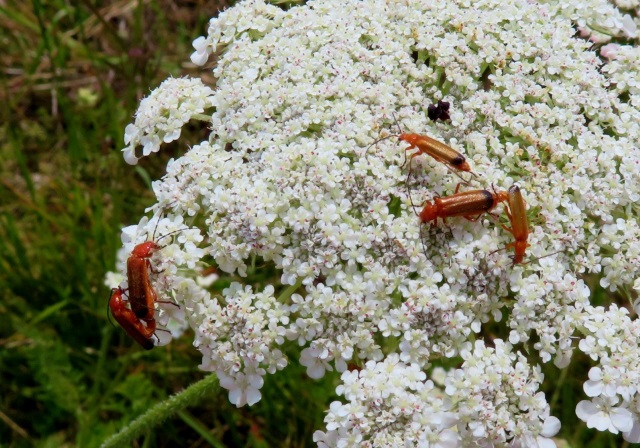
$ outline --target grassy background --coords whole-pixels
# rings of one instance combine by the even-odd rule
[[[205,376],[198,368],[201,357],[191,345],[189,334],[166,347],[146,352],[107,320],[108,289],[102,284],[105,272],[113,269],[122,226],[136,223],[154,201],[149,182],[162,176],[168,158],[184,153],[185,146],[165,145],[159,154],[142,160],[136,168],[125,164],[121,155],[124,128],[131,120],[140,99],[170,75],[176,77],[188,74],[210,76],[189,62],[192,40],[206,33],[207,22],[225,3],[201,0],[181,1],[10,0],[0,3],[1,88],[0,159],[0,447],[61,446],[94,447],[155,404]],[[263,401],[251,408],[236,409],[221,390],[137,439],[135,446],[309,446],[313,431],[321,427],[323,412],[333,392],[335,376],[313,389],[304,384],[304,370],[291,365],[286,375],[267,376]]]
[[[185,152],[183,145],[165,145],[159,154],[143,159],[136,168],[125,164],[121,155],[123,129],[129,123],[140,99],[167,77],[191,74],[207,78],[208,74],[190,64],[191,40],[206,32],[206,23],[226,3],[203,0],[26,1],[0,0],[0,45],[2,58],[0,128],[0,447],[95,447],[151,407],[202,378],[199,353],[190,344],[190,334],[168,346],[146,352],[107,321],[108,290],[103,284],[104,272],[113,269],[122,226],[136,223],[153,200],[149,182],[162,176],[167,159]],[[292,365],[279,375],[267,375],[261,403],[239,409],[229,404],[225,391],[219,390],[133,441],[133,446],[219,447],[312,446],[312,431],[322,428],[323,413],[332,399],[337,377],[329,374],[322,382],[311,382],[299,366]],[[563,419],[563,436],[574,446],[621,447],[621,438],[586,430],[574,412],[588,363],[578,360],[568,372],[545,366],[546,373],[558,381],[548,386],[547,397],[553,404],[552,414]],[[591,279],[595,301],[604,304],[612,300],[597,288],[597,279]]]

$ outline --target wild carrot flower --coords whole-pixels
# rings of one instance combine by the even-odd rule
[[[160,221],[156,235],[184,228],[167,247],[154,254],[152,279],[162,302],[157,317],[166,324],[171,316],[196,331],[194,344],[203,354],[201,369],[216,372],[237,406],[258,402],[264,375],[283,369],[290,361],[287,348],[294,340],[302,347],[300,361],[315,379],[334,369],[342,373],[341,401],[333,403],[325,420],[327,428],[313,436],[320,446],[551,446],[560,426],[540,389],[545,380],[539,365],[552,361],[564,368],[578,349],[593,359],[592,371],[584,375],[586,398],[576,408],[577,415],[599,431],[622,432],[628,441],[639,442],[640,326],[624,307],[592,307],[584,274],[599,275],[601,287],[625,294],[640,287],[640,105],[637,20],[619,10],[637,2],[530,2],[522,0],[444,1],[321,0],[285,11],[260,0],[239,2],[210,22],[207,36],[194,40],[193,63],[203,64],[211,53],[218,53],[215,88],[193,79],[169,80],[142,102],[134,127],[127,128],[126,161],[137,162],[136,147],[143,146],[142,157],[180,135],[180,127],[191,118],[207,119],[211,135],[168,164],[166,175],[153,184]],[[471,179],[469,189],[506,189],[517,182],[528,204],[530,263],[513,266],[505,247],[514,237],[486,215],[476,222],[452,218],[443,226],[422,229],[411,205],[453,193],[458,181],[443,164],[421,156],[412,160],[411,173],[404,165],[406,144],[389,137],[401,130],[430,135],[463,153],[479,177]],[[219,270],[243,278],[214,296],[196,278],[211,259]],[[124,233],[121,260],[153,231],[158,219],[144,220]],[[277,271],[280,281],[265,287],[252,283],[250,274],[258,264]],[[440,372],[440,382],[426,376],[438,358],[462,357],[460,368]],[[430,121],[427,108],[441,100],[450,104],[449,121]],[[482,330],[488,322],[501,329],[503,339],[484,340]],[[601,60],[592,42],[618,43]],[[346,370],[351,360],[365,364],[361,371]],[[579,27],[593,42],[575,35]]]

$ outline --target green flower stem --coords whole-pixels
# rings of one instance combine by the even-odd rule
[[[206,397],[212,395],[219,388],[217,376],[215,374],[211,374],[181,392],[156,405],[147,412],[136,419],[118,433],[108,438],[101,446],[102,448],[131,446],[132,441],[147,431],[159,425],[166,419],[188,407],[196,404]]]
[[[549,403],[552,410],[556,406],[559,401],[561,394],[565,389],[561,387],[564,383],[570,368],[567,367],[562,369],[561,368],[559,380],[556,382],[557,386],[555,390]]]
[[[303,278],[299,276],[295,284],[293,285],[288,286],[280,295],[277,299],[278,302],[281,303],[286,300],[288,300],[291,296],[302,284]]]

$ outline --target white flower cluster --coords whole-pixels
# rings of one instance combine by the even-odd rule
[[[462,350],[463,364],[460,369],[450,370],[444,379],[444,393],[430,380],[418,365],[405,365],[396,354],[389,354],[383,362],[368,361],[362,371],[348,371],[342,374],[343,384],[337,388],[337,393],[344,396],[347,403],[333,402],[326,418],[327,432],[317,431],[313,436],[319,447],[386,446],[411,446],[448,448],[472,446],[507,446],[508,441],[512,447],[554,447],[555,443],[550,438],[560,430],[560,420],[549,415],[550,410],[543,393],[538,391],[543,378],[538,368],[532,368],[523,355],[513,353],[511,346],[495,339],[495,349],[486,347],[482,341],[477,341],[472,348]]]
[[[389,354],[383,362],[368,361],[361,371],[355,370],[343,372],[342,377],[343,384],[337,388],[338,395],[343,395],[347,403],[333,402],[325,419],[328,432],[316,431],[314,438],[320,448],[339,447],[421,446],[446,448],[461,446],[459,433],[452,428],[459,422],[455,414],[449,411],[451,403],[416,364],[408,365],[401,362],[397,354]]]
[[[589,307],[584,309],[587,318],[583,318],[581,332],[584,336],[579,343],[579,349],[600,363],[596,367],[592,367],[588,374],[589,380],[584,383],[584,391],[591,400],[584,400],[579,403],[576,410],[578,416],[587,423],[588,427],[604,431],[608,430],[615,434],[622,432],[625,440],[632,442],[640,442],[640,396],[638,392],[640,385],[640,355],[638,351],[638,342],[640,338],[640,321],[630,319],[628,309],[613,306],[609,309]]]
[[[205,64],[210,54],[216,51],[221,51],[240,37],[246,37],[256,40],[261,38],[275,27],[285,14],[280,8],[263,2],[245,1],[226,11],[216,18],[212,18],[209,23],[207,37],[201,36],[193,41],[193,46],[196,50],[191,56],[191,61],[197,65]]]
[[[610,2],[606,0],[564,1],[551,0],[546,2],[553,14],[567,18],[580,30],[583,37],[588,37],[591,41],[602,44],[608,42],[613,38],[625,38],[636,39],[640,37],[637,31],[639,20],[636,13],[640,10],[640,2],[636,0],[622,0]],[[635,10],[635,18],[623,10]]]
[[[448,372],[450,396],[474,396],[478,406],[452,407],[460,440],[491,441],[497,445],[549,446],[554,421],[538,389],[542,380],[536,363],[553,360],[558,367],[569,364],[579,338],[595,337],[589,290],[581,274],[600,275],[602,287],[625,292],[639,283],[640,112],[636,93],[639,71],[636,46],[623,47],[605,66],[588,42],[576,37],[568,2],[545,5],[524,0],[444,1],[323,0],[283,11],[258,0],[249,0],[226,11],[210,23],[209,36],[195,41],[194,62],[203,63],[208,55],[223,50],[214,72],[218,79],[214,93],[194,88],[194,104],[211,106],[211,137],[168,164],[166,177],[154,183],[158,213],[167,212],[172,221],[182,216],[207,236],[199,249],[193,236],[176,236],[179,250],[162,249],[156,257],[174,266],[152,278],[164,300],[173,300],[196,333],[195,345],[203,354],[202,368],[217,372],[236,406],[258,402],[264,376],[287,365],[287,341],[296,341],[302,348],[301,361],[313,379],[332,369],[345,372],[349,361],[368,363],[364,372],[345,374],[341,391],[360,387],[371,398],[381,376],[404,378],[410,372],[415,381],[387,392],[395,399],[411,401],[427,389],[422,409],[435,409],[437,388],[418,375],[439,358],[464,355],[463,371],[477,376],[456,380],[456,371]],[[527,201],[530,232],[526,263],[514,266],[504,248],[514,237],[486,215],[476,222],[451,217],[445,225],[421,226],[411,205],[454,193],[458,181],[443,164],[421,155],[405,166],[405,144],[389,137],[398,130],[427,134],[463,152],[477,176],[464,189],[505,190],[517,182]],[[626,341],[619,349],[608,348],[619,369],[638,371],[639,340],[623,332],[629,318],[607,321],[606,329]],[[220,271],[235,275],[236,282],[214,297],[193,278],[212,260]],[[347,420],[339,409],[322,443],[345,445],[355,433],[339,428],[379,428],[371,422]],[[495,349],[476,344],[473,352],[467,347],[490,321],[514,347],[494,341]],[[441,100],[451,103],[450,121],[430,122],[427,107]],[[279,284],[251,283],[258,267],[279,273]],[[434,445],[448,439],[449,419],[424,425],[436,434]],[[415,410],[392,421],[405,428],[422,413]],[[617,20],[619,9],[601,10],[599,20]],[[636,422],[635,392],[623,404]],[[141,221],[137,233],[152,235],[153,225]],[[473,379],[497,389],[473,392]],[[593,358],[604,373],[609,361],[600,354]],[[640,380],[629,376],[629,390],[640,390]],[[627,437],[634,441],[633,430],[613,425]],[[518,349],[530,341],[527,361]],[[598,336],[598,348],[614,342]],[[483,365],[477,350],[493,360]],[[143,110],[154,110],[151,94]],[[494,211],[509,225],[501,206]],[[177,306],[166,303],[167,315]]]
[[[203,363],[200,367],[205,370],[217,371],[222,386],[228,389],[230,401],[239,407],[248,404],[254,404],[261,399],[260,389],[263,383],[262,377],[268,372],[272,373],[285,367],[288,362],[280,350],[273,348],[282,345],[285,339],[286,325],[289,324],[290,307],[279,302],[274,296],[274,288],[269,284],[262,293],[253,293],[251,286],[242,287],[239,283],[234,283],[223,292],[226,307],[222,308],[216,300],[203,300],[194,311],[201,315],[208,316],[199,325],[194,345],[203,351]]]
[[[613,3],[618,7],[623,10],[627,10],[628,11],[632,10],[636,12],[636,17],[638,9],[640,9],[640,1],[638,0],[614,0]],[[637,21],[637,16],[636,18]]]
[[[615,47],[612,48],[611,61],[603,67],[603,71],[609,78],[613,88],[620,97],[625,94],[629,94],[629,105],[636,109],[640,109],[640,79],[628,75],[634,73],[640,65],[640,48],[632,46],[622,46],[615,44],[610,44]],[[633,160],[627,159],[627,163],[634,164]]]
[[[139,159],[136,155],[137,146],[142,146],[142,156],[147,156],[153,152],[158,152],[161,144],[172,142],[180,137],[182,127],[193,118],[201,114],[212,106],[211,102],[214,91],[199,79],[183,78],[170,78],[154,89],[150,95],[142,100],[135,116],[135,122],[126,126],[124,139],[127,146],[122,150],[125,161],[130,164],[135,165]]]
[[[462,440],[462,446],[505,446],[509,443],[516,447],[554,447],[555,443],[550,438],[560,430],[560,422],[556,417],[550,416],[550,409],[543,392],[538,391],[543,379],[539,367],[531,367],[522,353],[514,353],[510,344],[497,339],[493,341],[495,348],[486,347],[483,341],[476,341],[472,348],[462,350],[461,355],[464,360],[462,367],[451,372],[445,380],[445,393],[453,404],[452,409],[459,420],[457,428]]]

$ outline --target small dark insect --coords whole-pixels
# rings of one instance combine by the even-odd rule
[[[450,120],[449,110],[450,106],[450,102],[446,102],[439,100],[436,106],[432,104],[428,106],[428,116],[432,121],[436,121],[439,119],[442,121]]]

